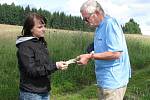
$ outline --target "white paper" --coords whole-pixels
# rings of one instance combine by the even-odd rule
[[[77,59],[75,58],[76,59],[71,59],[65,62],[68,64],[68,65],[74,63],[76,63]]]

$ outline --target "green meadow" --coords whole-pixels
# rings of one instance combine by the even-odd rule
[[[94,70],[94,62],[90,61],[88,65],[84,66],[80,66],[75,64],[71,64],[68,69],[64,71],[60,71],[60,70],[56,72],[51,75],[52,77],[51,82],[52,80],[51,100],[97,100],[97,90],[95,77]],[[148,36],[125,34],[126,38],[129,54],[132,67],[132,77],[130,80],[124,100],[150,100],[150,36]],[[15,44],[16,38],[20,34],[22,26],[18,26],[4,25],[0,24],[0,80],[0,100],[18,100],[19,82],[19,75],[16,54],[17,49]],[[93,33],[89,32],[75,31],[61,30],[51,29],[47,29],[45,37],[48,44],[49,53],[54,62],[57,61],[68,60],[86,52],[86,47],[92,42],[93,38]]]

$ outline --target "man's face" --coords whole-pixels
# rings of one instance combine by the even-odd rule
[[[95,13],[90,14],[85,11],[83,11],[81,12],[83,19],[84,22],[85,20],[85,24],[86,23],[92,27],[97,27],[99,24],[99,22],[97,14]]]
[[[84,22],[85,20],[85,24],[86,23],[92,27],[97,27],[101,21],[102,20],[100,16],[102,15],[98,15],[100,14],[95,12],[91,14],[87,13],[89,12],[83,11],[81,12],[83,19]]]

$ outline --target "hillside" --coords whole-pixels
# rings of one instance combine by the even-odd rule
[[[97,100],[97,89],[95,83],[94,65],[91,61],[87,66],[81,67],[77,65],[73,64],[74,65],[69,66],[68,70],[64,71],[59,71],[53,74],[52,77],[52,90],[51,94],[52,99],[50,100]],[[130,57],[132,68],[132,77],[130,80],[128,87],[127,92],[125,96],[125,100],[150,100],[150,64],[150,37],[148,36],[125,34]],[[12,99],[16,100],[18,95],[19,74],[18,71],[16,55],[16,49],[15,45],[16,37],[20,34],[22,27],[20,26],[6,25],[0,24],[0,62],[1,60],[0,67],[0,100],[12,100]],[[46,39],[48,43],[48,48],[50,52],[53,59],[57,61],[60,60],[67,60],[76,56],[82,53],[85,53],[85,49],[88,44],[91,43],[93,34],[92,33],[77,31],[60,30],[54,29],[47,29],[46,32]]]

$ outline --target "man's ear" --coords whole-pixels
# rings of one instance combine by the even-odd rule
[[[103,19],[103,14],[102,16],[101,11],[96,10],[95,13],[96,15],[102,19]]]
[[[99,15],[101,13],[97,10],[96,9],[95,14]]]
[[[93,15],[93,16],[98,17],[100,14],[100,12],[96,10]]]

